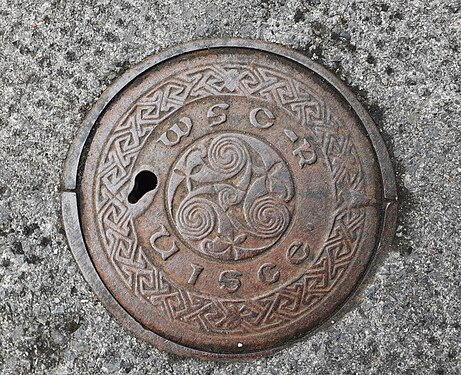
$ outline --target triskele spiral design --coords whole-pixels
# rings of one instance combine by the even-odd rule
[[[210,257],[224,261],[237,261],[255,256],[271,248],[289,227],[294,208],[294,189],[293,180],[286,162],[270,145],[250,135],[241,133],[210,134],[198,139],[183,153],[179,157],[173,168],[168,185],[168,208],[181,240],[191,248]]]
[[[216,221],[216,213],[208,200],[203,198],[195,197],[183,201],[179,207],[176,216],[176,220],[177,228],[182,235],[187,238],[193,240],[201,240],[211,233],[214,228]]]
[[[216,137],[210,144],[208,151],[208,158],[210,167],[216,171],[225,175],[234,175],[240,171],[246,164],[249,160],[249,155],[246,147],[242,142],[234,137],[227,135]]]
[[[249,223],[252,230],[256,232],[258,236],[268,238],[280,235],[288,226],[290,218],[290,214],[285,204],[279,200],[270,195],[264,195],[266,196],[259,197],[253,202],[248,211],[247,216],[248,223]]]

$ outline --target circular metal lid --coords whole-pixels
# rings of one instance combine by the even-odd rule
[[[83,273],[106,307],[127,327],[156,346],[180,354],[211,358],[247,358],[267,354],[313,330],[339,310],[363,278],[376,252],[390,241],[394,231],[396,194],[392,167],[380,136],[368,115],[344,85],[324,69],[297,53],[276,45],[244,40],[213,40],[188,44],[149,58],[125,74],[106,91],[87,117],[71,149],[64,175],[63,215],[70,244]]]

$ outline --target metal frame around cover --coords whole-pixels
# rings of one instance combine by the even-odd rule
[[[388,152],[376,126],[371,118],[352,92],[345,86],[343,82],[326,69],[300,53],[280,45],[255,40],[228,38],[189,42],[150,56],[127,71],[106,89],[87,115],[77,133],[71,146],[65,163],[62,181],[62,217],[69,245],[83,275],[98,298],[115,319],[131,331],[139,338],[149,342],[159,349],[178,355],[210,360],[247,360],[272,354],[286,346],[255,352],[234,354],[218,353],[196,350],[168,340],[145,328],[126,311],[111,294],[96,271],[86,247],[81,228],[77,201],[78,171],[82,154],[89,140],[90,134],[98,119],[117,94],[121,92],[128,84],[157,64],[189,52],[218,48],[243,48],[263,51],[282,56],[299,64],[314,72],[335,88],[350,105],[362,123],[373,146],[380,168],[382,180],[384,209],[380,236],[377,247],[365,273],[364,278],[372,274],[371,269],[376,267],[384,257],[394,235],[397,216],[397,191],[394,173]],[[355,306],[355,297],[366,284],[363,279],[361,285],[357,286],[345,302],[322,326],[332,322]],[[311,332],[318,330],[320,326]]]

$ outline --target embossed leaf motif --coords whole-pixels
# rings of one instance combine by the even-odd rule
[[[240,234],[234,237],[234,232],[232,229],[225,238],[221,237],[216,237],[213,239],[206,239],[201,242],[200,246],[202,251],[207,254],[216,256],[219,255],[238,260],[238,249],[235,247],[241,244],[246,240],[247,236],[246,234]]]
[[[205,150],[204,150],[203,146],[199,146],[199,147],[192,149],[185,155],[185,159],[181,166],[176,167],[173,171],[173,173],[185,178],[187,187],[189,192],[193,190],[191,178],[192,180],[202,170],[203,166],[203,158]]]
[[[196,174],[203,168],[203,164],[197,164],[199,165],[195,165],[191,170],[191,176]]]
[[[286,172],[286,170],[282,169],[282,164],[280,162],[275,164],[269,169],[267,179],[267,190],[274,193],[278,194],[286,203],[293,197],[294,193],[294,188],[289,175]]]
[[[173,174],[174,173],[185,178],[186,177],[187,177],[185,172],[183,170],[179,169],[177,169],[177,168],[173,170]]]
[[[247,238],[247,234],[241,234],[237,236],[236,236],[233,241],[234,246],[235,245],[239,245],[243,243],[246,239]]]
[[[230,251],[230,245],[229,243],[224,241],[219,237],[215,237],[214,239],[206,239],[202,241],[200,245],[201,249],[204,253],[211,254],[220,254],[225,253]]]

